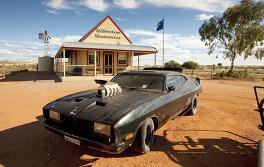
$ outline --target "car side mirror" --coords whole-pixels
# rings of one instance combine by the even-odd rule
[[[175,90],[177,88],[174,86],[169,86],[168,89],[169,92]]]

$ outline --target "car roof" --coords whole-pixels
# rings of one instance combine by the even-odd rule
[[[166,76],[169,75],[178,75],[182,73],[179,72],[171,71],[155,70],[140,70],[136,71],[134,71],[122,72],[119,73],[126,73],[141,74],[145,74],[160,75]]]

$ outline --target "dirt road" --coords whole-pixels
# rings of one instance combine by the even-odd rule
[[[169,122],[155,133],[155,139],[153,149],[150,153],[143,155],[136,154],[130,148],[120,155],[114,155],[103,153],[84,147],[79,147],[65,141],[60,137],[44,129],[40,123],[42,113],[41,109],[43,105],[61,96],[74,92],[97,87],[95,84],[84,82],[67,82],[63,83],[43,82],[0,82],[0,166],[72,166],[148,166],[184,166],[188,167],[207,166],[243,166],[247,167],[252,166],[256,166],[256,143],[259,139],[264,138],[264,132],[260,131],[257,127],[260,122],[258,113],[254,111],[256,107],[253,91],[253,85],[263,85],[263,82],[258,83],[249,81],[209,81],[203,80],[203,91],[199,99],[199,113],[195,116],[185,116],[179,117]]]

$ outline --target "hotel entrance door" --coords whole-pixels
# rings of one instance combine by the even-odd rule
[[[107,53],[104,53],[104,74],[113,74],[113,53],[109,52],[105,52]]]

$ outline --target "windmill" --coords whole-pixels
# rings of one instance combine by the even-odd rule
[[[49,41],[51,38],[46,30],[44,32],[38,33],[38,38],[42,40],[44,44],[44,56],[47,55],[48,57],[49,51]]]

